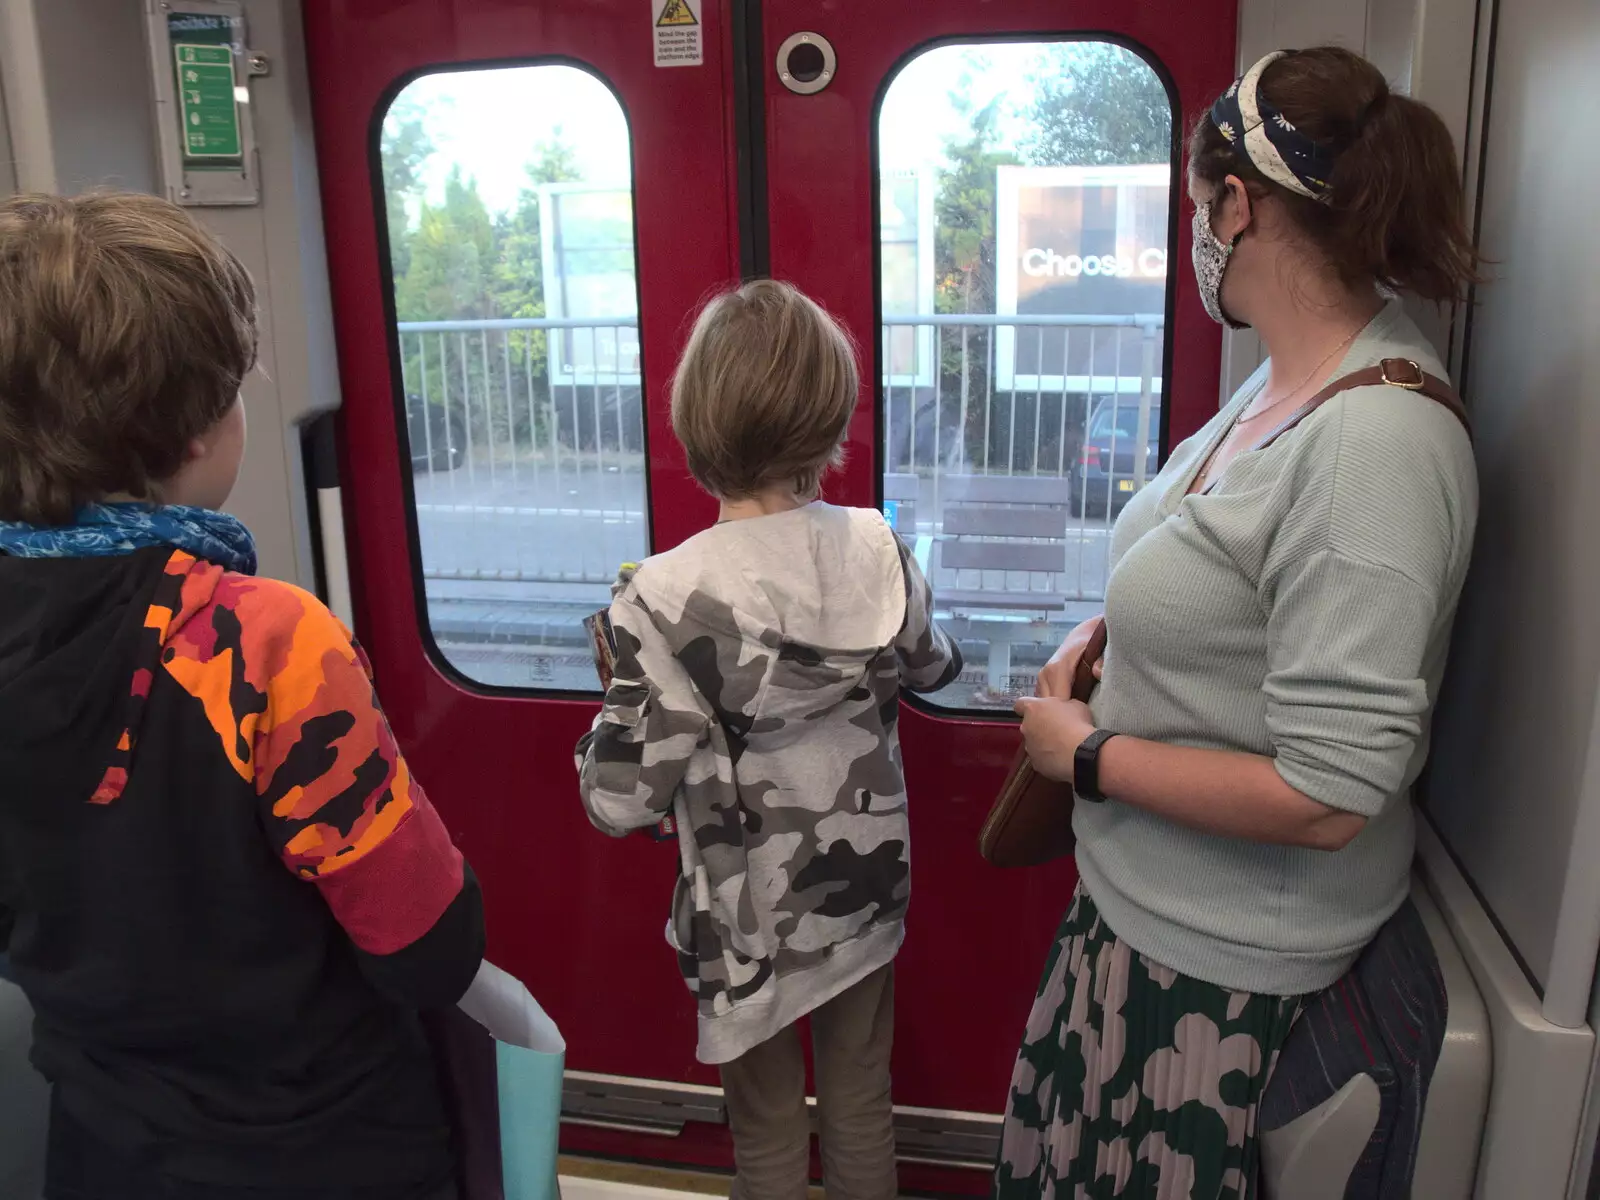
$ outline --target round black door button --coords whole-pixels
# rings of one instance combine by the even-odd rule
[[[821,49],[813,43],[807,42],[795,46],[789,53],[786,66],[789,74],[799,83],[810,83],[820,78],[826,68],[826,59]]]

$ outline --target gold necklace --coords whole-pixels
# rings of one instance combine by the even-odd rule
[[[1211,481],[1211,472],[1217,459],[1243,426],[1276,411],[1287,401],[1295,396],[1322,371],[1333,358],[1353,342],[1365,326],[1358,327],[1323,357],[1295,387],[1253,415],[1244,416],[1242,412],[1234,418],[1225,434],[1217,441],[1203,463],[1192,486],[1197,490],[1203,490]]]
[[[1275,410],[1294,397],[1322,371],[1332,359],[1352,343],[1365,326],[1361,326],[1354,330],[1329,352],[1292,388],[1254,414],[1248,417],[1242,417],[1235,422],[1236,426],[1259,418]]]

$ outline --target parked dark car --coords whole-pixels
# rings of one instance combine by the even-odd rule
[[[1091,415],[1087,436],[1069,476],[1071,513],[1075,516],[1117,514],[1138,489],[1137,455],[1144,455],[1144,480],[1152,479],[1158,469],[1161,414],[1159,405],[1153,403],[1149,412],[1147,440],[1144,446],[1136,446],[1140,413],[1138,398],[1102,402]]]
[[[455,471],[465,460],[467,440],[464,422],[460,412],[442,405],[433,404],[414,394],[408,394],[406,398],[407,428],[413,471]]]
[[[560,444],[568,449],[612,453],[622,450],[640,454],[644,448],[644,420],[640,387],[606,383],[573,385],[558,383],[551,387],[553,414]]]

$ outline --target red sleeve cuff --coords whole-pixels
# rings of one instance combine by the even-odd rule
[[[314,881],[338,921],[358,948],[375,955],[388,955],[410,946],[430,930],[463,887],[463,860],[437,813],[413,780],[410,785],[413,809],[383,842],[346,867],[320,875]]]

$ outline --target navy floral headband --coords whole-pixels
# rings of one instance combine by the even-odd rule
[[[1277,51],[1259,60],[1213,104],[1210,118],[1233,149],[1270,180],[1298,194],[1326,203],[1331,189],[1330,180],[1336,154],[1303,134],[1259,93],[1260,78],[1267,66],[1293,52]]]

